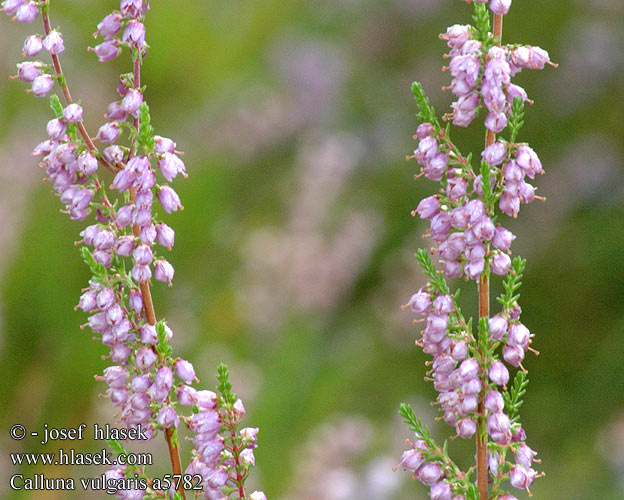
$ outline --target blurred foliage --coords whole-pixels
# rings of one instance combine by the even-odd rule
[[[158,316],[167,318],[175,332],[175,353],[193,361],[205,388],[214,388],[214,372],[219,361],[228,363],[236,391],[248,396],[246,425],[260,427],[256,480],[270,498],[332,499],[301,493],[299,468],[319,426],[347,414],[367,418],[373,429],[369,447],[351,464],[359,472],[376,455],[398,457],[405,438],[411,437],[396,415],[400,401],[431,400],[434,389],[423,381],[425,356],[412,345],[417,331],[406,311],[397,324],[398,307],[422,284],[422,277],[404,256],[429,243],[419,239],[424,227],[408,215],[433,184],[411,180],[417,165],[402,160],[414,146],[416,106],[410,94],[411,80],[420,80],[438,110],[447,110],[451,97],[438,89],[448,83],[448,73],[441,73],[443,45],[436,36],[451,24],[469,22],[471,10],[459,1],[413,0],[275,0],[238,2],[187,0],[180,2],[154,2],[146,23],[151,49],[142,73],[157,134],[173,137],[185,154],[189,178],[175,183],[186,210],[166,219],[178,234],[170,259],[176,268],[175,288],[153,287]],[[546,477],[537,481],[532,492],[540,499],[619,499],[624,495],[624,395],[623,368],[624,221],[622,155],[623,71],[621,23],[624,12],[617,2],[515,2],[504,26],[504,40],[536,44],[548,49],[561,68],[517,76],[536,105],[528,107],[520,140],[528,140],[541,157],[547,174],[536,183],[549,202],[522,209],[519,219],[506,225],[519,237],[511,249],[528,259],[522,294],[523,320],[536,335],[535,344],[542,354],[527,361],[531,382],[521,412],[531,446],[539,451]],[[89,277],[74,245],[82,226],[58,214],[59,205],[46,185],[29,188],[16,239],[7,251],[2,285],[3,329],[0,356],[0,430],[18,421],[30,428],[74,426],[112,417],[111,407],[94,396],[105,388],[92,378],[107,366],[104,348],[79,328],[86,315],[71,311]],[[282,303],[282,317],[269,328],[257,326],[253,307],[240,296],[255,268],[244,248],[261,228],[279,228],[288,235],[302,170],[302,151],[313,137],[346,133],[356,137],[364,150],[328,211],[331,217],[315,231],[340,238],[340,222],[351,209],[372,211],[378,219],[371,253],[328,306],[317,309]],[[107,103],[115,98],[116,76],[130,67],[125,56],[103,66],[81,48],[95,44],[89,34],[117,2],[59,1],[52,4],[53,24],[60,24],[71,53],[64,58],[69,87],[82,89],[88,127],[94,136]],[[20,82],[7,82],[0,83],[0,143],[6,153],[26,120],[36,143],[49,116],[48,104],[23,95]],[[4,63],[18,63],[22,40],[30,30],[2,19]],[[407,480],[398,491],[340,498],[423,498],[426,488]],[[484,132],[475,126],[453,133],[458,143],[479,152]],[[1,471],[6,480],[10,473],[7,454],[19,447],[2,433]],[[272,99],[288,110],[287,120],[266,121]],[[474,294],[466,283],[462,295],[464,312],[474,305]],[[36,162],[25,156],[12,169],[36,169]],[[471,459],[470,445],[452,443],[466,462]],[[593,136],[587,157],[574,149]],[[21,450],[42,451],[34,442],[23,442]],[[21,492],[5,498],[35,498],[41,495]],[[85,441],[76,446],[94,451],[97,444]],[[251,245],[251,257],[269,257]],[[287,277],[278,275],[270,297]],[[452,429],[434,425],[439,438]],[[611,42],[621,51],[606,58]],[[612,433],[619,421],[619,443]],[[593,168],[606,162],[607,173]],[[56,469],[51,477],[69,473]],[[89,95],[88,83],[98,84]]]

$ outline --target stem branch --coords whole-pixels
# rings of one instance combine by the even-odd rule
[[[67,105],[73,104],[73,100],[68,86],[61,67],[60,60],[57,54],[51,54],[54,68],[57,78],[57,80],[62,90]],[[88,147],[96,156],[101,164],[107,169],[113,173],[116,173],[116,168],[108,163],[100,154],[89,135],[82,121],[77,123],[78,129]],[[51,25],[49,15],[49,0],[42,0],[42,8],[41,8],[44,27],[46,36],[50,34],[51,30]]]

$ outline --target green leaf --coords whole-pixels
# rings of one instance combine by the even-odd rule
[[[434,109],[425,93],[423,88],[420,82],[413,82],[412,87],[412,92],[420,110],[417,116],[421,121],[430,123],[436,127],[436,132],[440,131],[440,125],[437,119]]]
[[[50,97],[50,106],[57,118],[62,118],[63,116],[62,111],[63,113],[63,107],[58,96],[59,95],[53,94]]]
[[[118,455],[127,455],[130,453],[116,440],[108,439],[107,442],[108,446]]]
[[[516,293],[519,289],[522,283],[521,281],[527,260],[516,255],[512,262],[510,273],[508,273],[503,285],[504,292],[496,300],[502,305],[504,310],[508,311],[512,309],[515,302],[519,299],[520,295]]]
[[[222,363],[218,366],[217,371],[217,380],[220,382],[217,388],[220,393],[225,404],[232,404],[237,400],[237,395],[231,392],[232,386],[231,382],[229,380],[229,374],[228,369],[226,365]]]
[[[492,175],[489,164],[482,160],[480,173],[482,178],[483,190],[487,208],[491,208],[494,204],[496,200],[496,196],[492,188]]]
[[[140,107],[139,112],[139,128],[137,138],[138,144],[144,149],[147,154],[153,151],[154,143],[154,130],[151,124],[151,119],[147,103],[143,102]]]
[[[95,260],[90,251],[86,246],[82,246],[80,249],[81,254],[84,261],[87,265],[93,275],[97,278],[103,279],[106,275],[106,268]]]
[[[443,294],[450,294],[450,289],[441,272],[438,271],[432,261],[427,251],[423,249],[419,249],[415,255],[416,258],[420,266],[428,277],[431,284],[439,291]]]
[[[518,134],[520,130],[524,123],[524,103],[523,99],[519,97],[515,97],[513,100],[509,121],[510,137],[510,142],[515,142]]]
[[[169,357],[172,353],[172,349],[168,342],[166,333],[165,324],[164,320],[160,320],[155,326],[157,334],[158,343],[156,346],[156,350],[161,356],[165,358]]]
[[[474,6],[475,10],[472,18],[475,24],[475,38],[485,44],[488,44],[490,36],[489,34],[491,30],[491,23],[489,11],[487,5],[484,3],[479,3],[475,2]]]
[[[512,423],[515,423],[519,418],[518,412],[523,403],[522,397],[526,394],[526,389],[528,385],[529,381],[525,372],[520,370],[516,374],[512,387],[508,391],[503,393],[503,397],[505,401],[505,405],[507,413]]]
[[[479,500],[479,494],[478,489],[476,484],[472,483],[470,483],[466,492],[466,500]]]

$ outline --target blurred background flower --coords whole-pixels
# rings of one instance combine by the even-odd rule
[[[149,54],[143,70],[156,133],[173,138],[184,152],[190,179],[177,185],[186,209],[166,219],[178,234],[171,260],[177,270],[174,287],[154,286],[156,309],[173,327],[175,352],[193,361],[203,385],[212,386],[218,361],[228,362],[235,387],[246,398],[248,425],[260,426],[256,481],[272,499],[332,500],[425,498],[426,490],[393,469],[409,434],[396,415],[399,401],[412,402],[442,437],[427,403],[434,391],[423,379],[425,358],[413,345],[417,329],[400,307],[423,282],[412,255],[424,242],[422,225],[409,213],[432,186],[425,180],[414,182],[415,164],[403,161],[414,147],[416,107],[409,92],[411,81],[420,80],[439,112],[446,111],[452,98],[440,89],[450,81],[442,71],[444,46],[436,37],[451,24],[469,22],[471,9],[456,0],[273,0],[242,2],[188,0],[153,4],[147,19]],[[538,192],[549,200],[524,208],[523,216],[507,225],[518,236],[513,251],[529,258],[522,300],[523,316],[541,354],[527,362],[532,384],[522,411],[531,446],[539,450],[547,476],[533,486],[536,499],[623,499],[624,323],[622,303],[624,292],[624,185],[622,117],[624,113],[624,6],[619,0],[516,2],[505,21],[504,40],[536,44],[548,49],[560,69],[522,73],[517,79],[534,101],[521,134],[539,153],[548,174],[538,181]],[[44,137],[48,104],[25,95],[20,82],[0,81],[0,325],[1,429],[18,421],[30,428],[111,421],[110,409],[96,396],[104,388],[91,377],[106,367],[101,346],[78,328],[86,317],[72,310],[89,276],[73,244],[82,226],[64,218],[28,151]],[[86,50],[96,25],[116,2],[54,1],[52,17],[65,36],[64,68],[74,95],[84,101],[86,127],[94,134],[115,91],[117,75],[129,67],[125,57],[103,66]],[[27,30],[3,19],[0,31],[0,75],[14,74]],[[51,451],[26,440],[14,443],[4,431],[0,437],[0,476],[10,477],[9,450]],[[480,151],[484,132],[477,127],[453,135],[465,150]],[[51,476],[98,476],[102,470],[64,467],[45,470]],[[50,493],[49,498],[84,498],[83,491]],[[465,463],[470,461],[471,447],[452,442]],[[466,309],[474,305],[475,295],[465,287],[462,296]],[[42,492],[20,492],[6,498],[40,498]],[[94,452],[100,445],[87,439],[76,447]]]

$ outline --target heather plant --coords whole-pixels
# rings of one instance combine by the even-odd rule
[[[149,49],[144,22],[150,3],[146,0],[121,0],[120,7],[101,20],[94,35],[102,41],[91,49],[102,63],[127,52],[132,64],[129,72],[121,75],[116,88],[120,98],[108,106],[105,121],[93,139],[83,124],[83,104],[73,100],[59,57],[66,49],[61,31],[51,28],[50,1],[6,0],[1,3],[5,14],[20,23],[31,23],[41,17],[44,33],[31,35],[24,41],[23,56],[29,59],[18,64],[17,78],[31,85],[27,92],[43,99],[58,84],[65,103],[54,93],[49,97],[54,116],[47,124],[48,139],[36,146],[32,154],[40,157],[49,182],[72,221],[90,221],[80,234],[80,252],[92,275],[76,307],[90,315],[86,324],[109,351],[110,365],[97,379],[107,383],[106,396],[115,409],[115,421],[129,428],[142,428],[150,440],[162,434],[169,450],[172,474],[170,482],[152,477],[143,466],[114,467],[105,473],[108,483],[123,484],[125,479],[141,479],[145,487],[120,488],[115,496],[125,499],[187,498],[187,493],[211,499],[235,498],[261,500],[266,498],[263,492],[246,493],[245,483],[255,462],[254,451],[258,428],[242,428],[245,406],[232,390],[227,368],[219,365],[217,393],[192,386],[198,382],[192,363],[174,355],[170,342],[173,332],[164,319],[158,319],[150,293],[151,279],[172,285],[175,270],[162,253],[173,248],[176,234],[162,216],[183,209],[180,198],[170,184],[179,174],[186,178],[186,168],[174,141],[155,134],[144,95],[146,88],[141,79],[142,62]],[[192,437],[193,449],[186,463],[181,459],[178,426],[183,421]],[[129,453],[120,442],[108,442],[117,454]]]
[[[438,444],[409,406],[402,404],[399,412],[415,435],[415,439],[400,461],[401,466],[429,488],[433,500],[515,500],[507,485],[527,492],[540,473],[533,469],[536,453],[527,443],[527,436],[520,422],[519,411],[528,382],[527,371],[521,364],[528,350],[538,354],[531,346],[533,335],[522,322],[518,291],[526,261],[517,256],[512,259],[510,248],[515,237],[504,225],[506,216],[516,218],[522,205],[541,199],[528,181],[543,173],[542,164],[533,149],[517,139],[523,123],[525,102],[532,104],[523,88],[511,83],[511,78],[523,69],[543,69],[550,62],[548,53],[539,47],[517,44],[502,44],[502,22],[511,5],[511,0],[474,1],[474,25],[453,25],[439,37],[449,45],[447,69],[453,79],[448,89],[457,98],[442,125],[419,83],[414,83],[412,89],[419,108],[418,146],[412,157],[422,166],[420,175],[441,184],[440,192],[422,200],[412,214],[431,222],[427,234],[435,244],[430,253],[422,249],[415,255],[428,281],[407,303],[414,313],[424,316],[424,327],[416,343],[434,360],[428,362],[428,376],[439,393],[436,403],[444,421],[455,428],[456,437],[476,440],[476,463],[464,472],[449,456],[448,441]],[[466,128],[480,114],[485,114],[486,146],[476,161],[471,154],[465,155],[451,138],[451,124]],[[446,280],[464,277],[478,286],[478,320],[466,317],[458,304],[459,290],[453,291]],[[497,299],[500,309],[490,315],[490,281],[493,275],[502,277],[503,292]],[[518,370],[512,379],[509,368]]]

